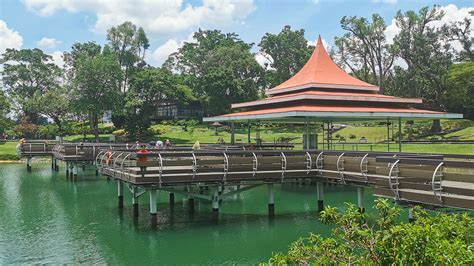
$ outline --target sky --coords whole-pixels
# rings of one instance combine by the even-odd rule
[[[8,48],[39,48],[52,56],[57,64],[62,64],[61,53],[69,50],[73,43],[80,42],[94,41],[99,44],[106,44],[106,30],[125,21],[131,21],[135,24],[144,28],[150,41],[150,47],[146,57],[147,62],[155,66],[160,66],[170,53],[175,52],[184,42],[192,40],[192,33],[199,29],[218,29],[224,32],[235,32],[246,42],[258,44],[265,33],[279,33],[284,25],[289,25],[294,29],[304,29],[306,38],[313,43],[320,34],[327,46],[332,46],[334,37],[344,34],[339,22],[343,16],[358,16],[369,17],[374,13],[380,14],[385,20],[388,26],[386,31],[387,37],[392,38],[398,31],[392,20],[397,11],[418,10],[424,6],[439,5],[446,13],[444,22],[461,20],[465,17],[473,18],[469,12],[474,10],[474,0],[429,1],[415,0],[191,0],[187,1],[183,0],[0,0],[0,54]],[[258,47],[254,46],[254,51],[258,52]]]

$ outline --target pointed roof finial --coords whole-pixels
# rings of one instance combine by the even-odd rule
[[[319,35],[314,51],[307,62],[298,73],[286,81],[271,89],[267,90],[267,94],[271,95],[304,89],[313,88],[315,89],[320,88],[347,89],[351,90],[372,91],[379,91],[379,87],[365,82],[350,75],[334,63],[325,49],[321,36]]]

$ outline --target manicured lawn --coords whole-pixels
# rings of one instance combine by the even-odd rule
[[[20,158],[17,156],[16,149],[16,145],[19,143],[16,141],[10,141],[4,142],[6,141],[0,141],[0,160],[17,160]]]
[[[460,139],[461,140],[474,140],[474,127],[467,127],[467,128],[454,132],[444,135],[445,138],[449,138],[456,137]]]

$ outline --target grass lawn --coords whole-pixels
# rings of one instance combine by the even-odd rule
[[[467,128],[454,132],[444,135],[445,138],[449,138],[456,137],[460,139],[461,140],[474,140],[474,127],[467,127]]]
[[[4,142],[6,141],[0,141],[0,160],[17,160],[20,158],[17,156],[16,149],[16,145],[19,143],[16,141],[10,141]]]

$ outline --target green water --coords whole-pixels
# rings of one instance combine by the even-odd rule
[[[64,164],[58,173],[52,172],[49,164],[35,163],[32,173],[28,173],[24,164],[0,164],[0,264],[25,263],[68,263],[159,264],[252,264],[268,260],[273,251],[285,251],[291,242],[312,232],[328,235],[331,228],[318,222],[316,214],[316,186],[275,185],[275,220],[269,220],[267,216],[267,187],[261,186],[224,200],[221,204],[219,222],[212,221],[210,202],[196,200],[195,213],[191,216],[187,210],[187,202],[177,195],[174,212],[170,212],[167,192],[159,192],[158,225],[156,229],[151,228],[148,210],[148,193],[140,197],[140,214],[138,220],[133,219],[130,194],[125,192],[125,208],[120,212],[117,206],[117,184],[102,177],[96,178],[92,169],[79,172],[80,180],[75,182],[65,181]],[[357,202],[356,189],[348,186],[325,186],[325,204],[344,207],[343,202]],[[366,190],[365,202],[373,202],[370,190]]]

